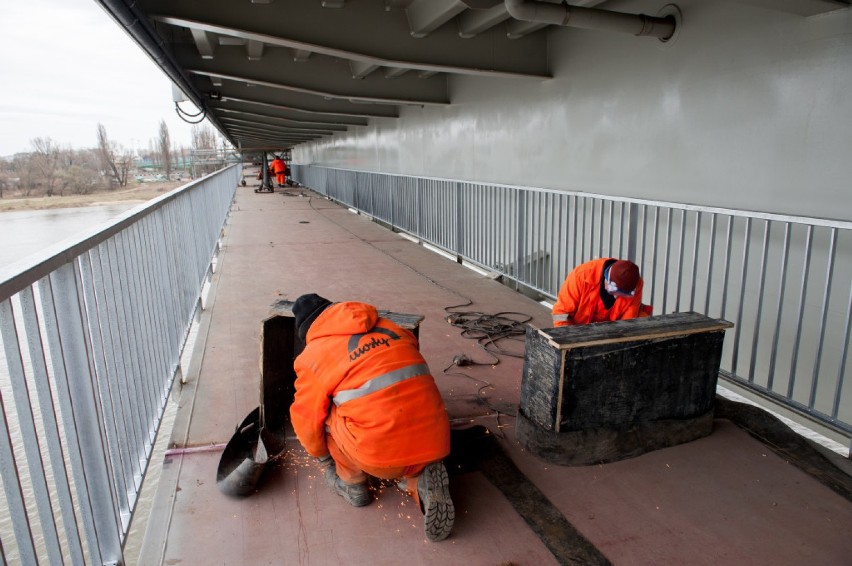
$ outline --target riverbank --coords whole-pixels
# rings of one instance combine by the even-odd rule
[[[139,203],[146,202],[187,183],[189,181],[168,181],[170,182],[142,183],[127,188],[111,191],[104,191],[82,195],[74,195],[30,197],[9,197],[0,199],[0,212],[27,210],[85,207],[120,203]]]

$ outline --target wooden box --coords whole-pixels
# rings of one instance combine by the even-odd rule
[[[539,329],[529,326],[527,332],[517,436],[523,446],[548,461],[569,466],[619,460],[705,436],[712,432],[713,406],[725,331],[732,323],[690,312],[599,324]]]

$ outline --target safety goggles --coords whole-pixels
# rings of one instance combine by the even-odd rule
[[[605,281],[605,287],[606,291],[612,295],[627,297],[631,297],[635,296],[635,289],[631,291],[620,290],[614,282],[609,279],[609,270],[607,270]]]

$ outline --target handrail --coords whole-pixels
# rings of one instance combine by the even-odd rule
[[[202,178],[133,209],[113,220],[3,270],[0,276],[0,390],[3,412],[0,430],[0,465],[8,512],[0,527],[0,562],[36,563],[43,556],[53,563],[123,564],[122,548],[172,383],[180,370],[180,356],[200,302],[201,292],[211,275],[211,263],[239,181],[241,165],[235,165]]]
[[[103,226],[97,226],[84,231],[68,240],[60,242],[10,265],[0,268],[0,301],[5,300],[43,277],[58,267],[120,232],[140,219],[163,207],[183,194],[207,183],[218,176],[225,175],[238,166],[233,165],[229,167],[205,176],[148,201],[123,213]]]
[[[852,370],[847,363],[852,321],[852,222],[579,192],[293,164],[293,178],[316,191],[477,266],[497,273],[520,289],[554,300],[565,275],[576,265],[599,256],[624,257],[639,263],[645,282],[645,302],[653,305],[655,314],[694,310],[736,323],[723,351],[723,377],[815,420],[849,438],[852,434]]]
[[[852,222],[840,219],[823,219],[819,218],[758,211],[747,211],[722,207],[672,202],[613,195],[605,195],[582,191],[556,189],[552,188],[495,183],[485,183],[430,176],[413,176],[395,173],[376,172],[367,170],[347,169],[323,166],[321,168],[330,171],[339,171],[343,173],[356,173],[380,175],[387,178],[410,179],[414,178],[426,181],[457,183],[533,192],[566,195],[591,198],[601,198],[610,201],[637,204],[645,206],[663,206],[681,210],[704,212],[762,219],[845,229],[852,229]],[[305,167],[319,168],[315,166],[292,164],[294,171],[293,179],[300,182],[296,175],[295,171]]]

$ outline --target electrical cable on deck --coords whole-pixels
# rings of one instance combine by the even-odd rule
[[[521,353],[515,353],[504,350],[497,345],[501,340],[513,340],[523,342],[527,323],[531,321],[533,317],[524,313],[507,311],[491,314],[475,311],[452,311],[452,309],[469,306],[473,304],[472,300],[465,298],[467,303],[444,307],[448,315],[446,319],[450,325],[462,328],[462,337],[477,340],[478,345],[494,358],[494,362],[474,362],[468,358],[469,363],[456,365],[495,365],[499,363],[499,356],[504,355],[521,358],[525,356]]]
[[[444,374],[460,376],[481,384],[475,395],[479,399],[496,415],[499,430],[502,426],[499,421],[501,414],[517,416],[493,405],[482,393],[485,389],[494,388],[490,382],[459,371],[447,371],[454,366],[461,367],[483,365],[495,366],[499,364],[501,355],[523,358],[523,353],[519,354],[504,350],[497,344],[503,340],[513,340],[523,342],[527,324],[533,317],[523,313],[506,311],[493,314],[489,314],[477,311],[456,311],[452,310],[472,305],[473,301],[465,297],[466,303],[444,307],[447,322],[451,325],[462,329],[461,335],[466,338],[476,340],[478,345],[494,359],[484,362],[474,360],[463,353],[454,356],[451,364],[442,370]]]
[[[490,314],[474,311],[456,311],[450,310],[473,305],[473,301],[460,293],[443,285],[420,271],[360,236],[321,212],[313,203],[313,198],[309,196],[308,205],[316,212],[353,236],[442,289],[465,300],[465,303],[444,307],[449,324],[463,329],[461,334],[466,338],[477,340],[478,345],[494,359],[492,361],[482,362],[476,361],[464,354],[454,356],[452,363],[443,370],[444,375],[457,375],[482,384],[475,395],[484,402],[487,407],[495,413],[500,427],[499,418],[502,413],[514,417],[518,416],[493,405],[482,394],[483,389],[494,388],[490,382],[474,377],[462,372],[447,372],[452,367],[486,365],[495,366],[499,364],[501,355],[524,358],[523,349],[521,353],[513,353],[499,348],[498,343],[503,340],[525,341],[526,325],[533,317],[524,313],[506,311]]]

